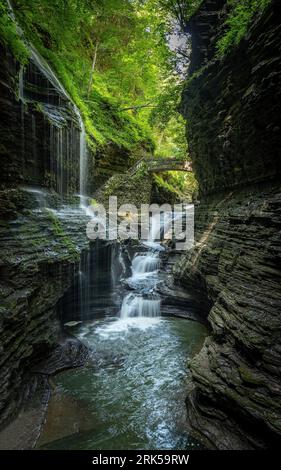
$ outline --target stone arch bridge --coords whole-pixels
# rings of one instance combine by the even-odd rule
[[[157,173],[169,171],[176,171],[193,172],[192,166],[192,162],[188,161],[185,161],[181,159],[171,157],[169,158],[159,158],[147,157],[140,160],[131,168],[130,173],[133,174],[142,166],[145,165],[150,173]]]

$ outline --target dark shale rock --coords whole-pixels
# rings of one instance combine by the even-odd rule
[[[272,7],[264,13],[263,17],[253,25],[248,37],[237,48],[233,48],[223,60],[212,59],[207,66],[204,60],[201,68],[187,82],[182,101],[182,111],[188,122],[188,136],[190,148],[193,158],[193,166],[200,183],[201,194],[215,193],[261,181],[265,182],[273,179],[281,173],[280,154],[281,143],[280,120],[281,80],[281,58],[280,45],[281,27],[279,19],[280,2],[274,0]],[[203,39],[195,33],[194,42],[200,45]],[[207,1],[203,4],[203,8],[212,2]]]
[[[30,60],[24,67],[17,62],[0,38],[1,67],[0,72],[0,153],[1,163],[0,186],[0,408],[0,430],[8,424],[10,430],[16,429],[12,422],[24,405],[35,376],[29,373],[31,369],[36,376],[39,366],[57,345],[61,332],[60,318],[62,314],[61,299],[72,288],[75,296],[79,269],[86,259],[87,269],[95,269],[96,258],[92,256],[86,233],[86,225],[89,220],[78,206],[80,186],[80,149],[82,122],[77,108],[49,66],[29,43],[27,47],[30,53]],[[84,193],[91,195],[95,189],[116,172],[123,172],[135,159],[139,159],[145,149],[129,152],[110,143],[98,149],[95,158],[88,149]],[[81,299],[81,292],[72,305],[72,310],[67,313],[66,318],[76,318]],[[31,430],[33,412],[22,423]],[[58,356],[56,347],[55,354],[56,359],[52,367],[53,372],[63,358]],[[68,350],[69,362],[74,366],[78,364]],[[69,307],[66,296],[65,309]]]
[[[281,138],[280,127],[281,53],[280,49],[281,33],[279,2],[274,2],[252,26],[248,37],[219,62],[212,55],[202,71],[189,81],[183,96],[183,111],[188,121],[190,148],[201,191],[200,200],[196,208],[196,245],[192,251],[183,256],[174,273],[176,280],[192,291],[207,312],[212,331],[199,354],[190,363],[192,376],[189,386],[187,402],[189,422],[193,430],[206,440],[208,446],[223,449],[244,449],[277,447],[281,441],[281,344],[280,340],[281,320],[280,264],[281,250],[281,222],[280,159]],[[209,7],[215,2],[206,1],[201,9]],[[195,63],[194,69],[199,68],[201,64]]]
[[[86,346],[79,342],[76,338],[63,335],[58,342],[44,360],[29,371],[29,376],[26,382],[26,389],[21,409],[18,415],[0,434],[0,450],[25,450],[34,448],[40,435],[41,429],[44,422],[47,408],[52,392],[52,388],[50,376],[69,368],[80,367],[86,364],[89,359],[89,351]]]
[[[31,48],[31,57],[29,62],[24,68],[16,62],[5,46],[0,43],[1,64],[0,79],[0,104],[1,108],[0,125],[1,140],[0,151],[2,166],[0,181],[2,187],[15,187],[19,185],[35,185],[55,190],[61,195],[68,195],[79,192],[79,157],[80,137],[80,124],[74,105],[56,80],[40,57]]]
[[[0,263],[0,283],[1,305],[0,336],[1,351],[0,370],[0,424],[5,423],[11,419],[19,408],[25,395],[25,389],[29,387],[29,372],[30,368],[45,357],[52,349],[60,334],[60,326],[57,314],[57,304],[63,294],[72,284],[82,251],[88,249],[88,242],[85,228],[87,219],[83,213],[79,215],[74,212],[72,218],[62,213],[44,209],[23,210],[17,213],[17,217],[0,223],[0,242],[1,246]]]
[[[86,233],[87,218],[83,211],[74,206],[66,208],[60,207],[63,199],[77,203],[75,195],[79,190],[80,122],[75,107],[49,68],[32,49],[30,62],[23,70],[5,47],[0,43],[1,64],[0,75],[0,127],[1,141],[0,145],[1,163],[0,188],[0,375],[0,427],[2,428],[15,417],[29,394],[34,378],[30,373],[31,368],[46,357],[57,343],[61,332],[56,306],[64,293],[71,285],[78,267],[81,254],[89,245]]]
[[[192,47],[191,54],[191,60],[189,70],[190,75],[205,65],[211,60],[213,59],[216,54],[216,42],[219,36],[223,33],[224,27],[224,22],[226,15],[226,6],[227,0],[210,0],[203,2],[203,4],[196,13],[190,20],[187,29],[191,36]]]
[[[134,204],[139,211],[142,204],[150,204],[152,187],[152,178],[148,173],[145,166],[139,170],[132,174],[130,170],[122,174],[117,174],[113,176],[95,192],[95,198],[106,207],[108,207],[109,196],[116,196],[118,209],[124,204]]]

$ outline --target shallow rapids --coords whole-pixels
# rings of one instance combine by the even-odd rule
[[[92,349],[92,361],[86,368],[65,372],[54,378],[56,388],[48,410],[47,420],[38,447],[51,449],[191,449],[200,445],[188,435],[186,424],[185,398],[186,394],[187,360],[200,349],[206,334],[205,327],[198,323],[179,318],[143,317],[119,318],[114,317],[95,321],[74,327],[70,330]]]

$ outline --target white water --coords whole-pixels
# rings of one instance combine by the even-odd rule
[[[87,206],[86,189],[87,167],[87,154],[86,133],[84,123],[80,114],[79,110],[75,107],[77,115],[79,120],[80,128],[80,159],[79,157],[80,165],[80,207],[86,210]]]
[[[131,269],[133,274],[127,280],[127,285],[135,291],[125,296],[122,304],[120,316],[122,320],[126,319],[145,318],[154,318],[160,316],[160,298],[156,291],[156,288],[159,281],[158,276],[161,261],[160,258],[160,252],[165,249],[160,241],[162,237],[172,238],[169,232],[172,227],[172,223],[182,217],[182,213],[175,213],[167,211],[161,217],[159,213],[153,215],[150,220],[150,227],[148,239],[143,245],[147,247],[148,251],[144,253],[137,253],[134,257]]]
[[[38,205],[38,207],[36,210],[42,211],[43,209],[47,208],[47,200],[48,192],[42,189],[37,187],[32,187],[30,186],[28,187],[25,186],[21,188],[22,190],[27,192],[33,195],[35,198]]]
[[[160,249],[164,249],[160,244],[156,243],[155,239],[159,238],[161,220],[156,216],[157,220],[152,216],[149,237],[150,244],[146,253],[136,254],[132,262],[132,275],[127,281],[128,285],[133,288],[135,292],[127,294],[123,300],[120,316],[121,320],[126,320],[140,318],[153,318],[160,317],[160,307],[161,303],[160,298],[154,291],[158,281],[158,271],[160,267],[160,259],[159,255]]]
[[[160,266],[159,254],[157,253],[153,253],[149,252],[145,255],[136,255],[133,260],[132,263],[132,277],[133,279],[137,279],[150,274],[158,270]]]
[[[24,102],[24,70],[23,66],[20,67],[19,76],[19,98],[21,102]]]
[[[122,335],[128,334],[134,330],[140,330],[145,331],[159,326],[163,319],[159,316],[155,317],[135,317],[121,318],[118,320],[111,321],[102,326],[98,327],[96,331],[97,335],[105,339],[114,341],[116,338],[120,337],[120,332]]]
[[[87,154],[86,133],[84,123],[79,110],[73,102],[71,98],[47,62],[37,51],[32,45],[26,41],[24,34],[17,22],[10,0],[7,0],[7,4],[11,20],[15,23],[18,33],[24,42],[29,51],[31,59],[43,73],[50,82],[67,100],[71,102],[78,120],[80,128],[79,173],[79,189],[81,201],[80,206],[82,208],[86,211],[87,206],[86,201],[86,189],[87,167]],[[62,131],[60,127],[64,123],[60,122],[61,118],[56,113],[52,106],[43,105],[44,111],[55,125],[58,129],[58,135],[56,149],[56,156],[57,160],[56,164],[57,178],[59,182],[57,190],[62,196],[63,187],[62,178],[62,156],[63,152],[62,145]],[[19,99],[23,104],[25,99],[24,92],[24,68],[21,66],[19,74]],[[51,146],[53,142],[51,138]]]
[[[119,263],[122,269],[122,272],[121,279],[124,279],[123,275],[124,276],[126,272],[126,265],[123,258],[123,254],[121,249],[120,248],[119,255]]]
[[[131,293],[124,298],[121,310],[121,319],[124,319],[134,317],[156,317],[160,315],[160,299],[156,297],[149,298],[145,298],[140,295],[136,295]]]

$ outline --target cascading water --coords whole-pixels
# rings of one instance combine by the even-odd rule
[[[185,416],[187,361],[200,349],[206,334],[204,327],[197,322],[171,316],[160,316],[160,299],[155,289],[160,280],[161,244],[156,251],[157,238],[153,229],[158,224],[163,236],[169,225],[163,226],[163,217],[161,224],[154,220],[151,227],[150,240],[151,246],[145,250],[135,254],[131,264],[131,276],[125,280],[131,289],[124,297],[119,319],[111,304],[107,310],[103,304],[100,312],[97,303],[103,295],[109,298],[109,291],[105,292],[103,283],[98,282],[96,291],[92,281],[87,289],[82,285],[84,266],[80,265],[80,277],[82,297],[87,300],[88,292],[96,298],[90,298],[90,312],[94,313],[92,319],[83,316],[85,311],[81,310],[81,322],[72,321],[65,324],[91,351],[88,365],[79,369],[66,372],[55,377],[56,390],[52,397],[51,410],[37,446],[43,449],[92,449],[151,449],[191,450],[202,446],[188,435]],[[97,262],[103,247],[107,249],[112,245],[96,245],[97,256],[91,264],[90,274],[96,273],[111,285],[110,278],[120,279],[120,274],[127,275],[127,267],[119,246],[119,254],[115,251],[109,255],[105,264],[105,257],[101,255],[101,263]],[[69,314],[69,306],[64,301],[65,311]],[[130,247],[126,254],[126,261],[130,255]],[[59,414],[60,420],[52,419]],[[140,246],[138,250],[143,250],[145,246]],[[116,307],[120,305],[118,296]],[[116,260],[120,263],[117,270]]]
[[[138,278],[156,271],[159,269],[160,263],[159,257],[158,253],[151,253],[149,252],[145,255],[139,255],[135,256],[132,262],[132,278]]]
[[[126,319],[132,317],[156,317],[160,315],[160,298],[145,298],[141,295],[139,296],[131,293],[126,296],[123,302],[121,310],[121,318]]]
[[[79,168],[80,166],[80,177],[79,181],[80,191],[80,207],[84,208],[85,210],[87,206],[86,201],[86,183],[87,161],[87,154],[86,133],[84,123],[81,117],[79,110],[76,107],[77,118],[78,116],[81,131],[80,132],[80,160],[79,158],[80,163]]]
[[[71,163],[75,166],[75,162],[79,156],[79,191],[81,199],[80,207],[86,209],[87,148],[85,127],[79,110],[49,65],[31,44],[26,42],[23,31],[17,22],[10,0],[6,0],[10,17],[15,25],[19,35],[25,43],[29,51],[30,59],[28,65],[20,67],[18,81],[18,96],[21,103],[22,149],[23,165],[25,161],[25,128],[24,107],[25,103],[34,101],[40,103],[42,112],[46,117],[46,123],[49,127],[49,143],[45,146],[49,148],[49,153],[43,161],[50,163],[43,169],[47,175],[51,170],[55,176],[52,187],[62,196],[68,193],[73,184],[74,174],[68,174],[68,169]],[[38,160],[36,144],[36,136],[37,128],[36,115],[32,113],[31,118],[33,149],[34,167]],[[70,108],[74,111],[79,127],[66,117],[69,112]],[[77,147],[77,133],[79,142]]]
[[[127,279],[127,283],[130,288],[134,290],[134,293],[129,293],[123,300],[120,315],[121,319],[125,319],[139,317],[155,317],[160,316],[160,297],[155,293],[155,289],[158,282],[158,271],[160,267],[160,251],[164,248],[156,241],[159,237],[161,226],[161,222],[157,216],[151,217],[149,236],[148,251],[143,253],[137,253],[134,257],[132,263],[132,275]]]

